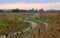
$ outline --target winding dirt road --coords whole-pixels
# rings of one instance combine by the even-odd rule
[[[25,22],[28,22],[32,25],[24,30],[22,31],[24,32],[29,31],[27,30],[31,29],[32,26],[33,29],[37,27],[37,23],[35,22],[34,22],[27,20],[19,18],[19,20],[21,20]],[[11,34],[13,35],[14,34],[15,36],[18,32],[20,34],[22,32],[19,31]],[[39,21],[40,22],[47,26],[48,26],[48,23],[43,22]],[[4,35],[0,36],[0,38],[7,38],[5,37],[7,36]]]
[[[31,25],[32,26],[27,28],[24,30],[22,31],[24,32],[28,31],[31,27],[33,28],[35,28],[37,25],[37,23],[31,21],[25,20],[22,21],[29,22]],[[13,36],[13,34],[16,35],[18,33],[22,33],[20,31],[18,32],[16,32],[12,34]],[[0,38],[7,38],[5,37],[7,36],[4,35],[0,36]],[[22,20],[21,17],[20,20]]]

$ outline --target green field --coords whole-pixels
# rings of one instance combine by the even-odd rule
[[[58,15],[57,14],[59,13],[1,13],[0,16],[0,35],[3,35],[7,33],[12,33],[17,32],[26,28],[30,27],[32,25],[28,22],[24,22],[23,20],[25,20],[31,21],[37,23],[37,27],[36,28],[31,30],[31,28],[29,31],[25,32],[23,36],[25,37],[26,35],[30,35],[35,36],[33,34],[38,32],[39,27],[40,28],[44,34],[42,35],[42,34],[41,32],[41,38],[44,38],[42,36],[44,35],[45,35],[44,29],[46,29],[46,33],[47,35],[45,36],[50,38],[53,36],[49,34],[52,33],[50,32],[55,33],[57,28],[57,23],[56,22],[57,20],[56,19]],[[49,24],[48,27],[47,29],[46,26],[42,23],[38,21],[41,21]],[[59,35],[58,32],[56,33]],[[21,20],[19,19],[23,19]],[[52,32],[51,30],[52,28]],[[31,38],[33,38],[32,36]],[[19,38],[19,35],[18,36]],[[48,35],[49,35],[50,36],[48,36]],[[60,36],[58,36],[58,37],[59,37]],[[16,36],[16,38],[17,38],[17,37]]]

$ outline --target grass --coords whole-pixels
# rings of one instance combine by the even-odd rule
[[[21,18],[26,20],[29,20],[35,22],[36,22],[40,21],[45,22],[51,25],[51,27],[48,26],[48,28],[45,28],[45,26],[45,25],[41,23],[37,23],[38,25],[38,27],[36,28],[41,28],[42,31],[40,35],[42,36],[39,38],[46,38],[44,37],[49,38],[54,38],[52,37],[56,38],[54,37],[60,38],[60,32],[57,32],[57,28],[60,28],[58,25],[57,21],[58,19],[56,19],[60,17],[60,16],[58,12],[56,13],[23,13],[25,14],[21,13],[23,14],[19,13],[1,13],[0,16],[0,34],[5,34],[7,32],[11,32],[9,31],[15,32],[21,30],[19,29],[23,29],[26,28],[30,26],[30,24],[21,20],[18,19]],[[30,35],[30,32],[34,31],[33,32],[32,34],[31,32],[31,35],[34,36],[34,34],[38,32],[38,29],[34,29],[34,30],[30,30],[24,33],[27,35],[25,36]],[[44,31],[44,29],[45,29],[47,31]],[[27,17],[29,19],[26,19]],[[6,28],[9,27],[8,29]],[[30,37],[32,38],[34,37]],[[36,31],[36,32],[35,33],[35,31]],[[37,37],[37,34],[36,35]],[[46,35],[45,36],[45,34],[46,34]],[[54,36],[54,34],[55,34],[55,35]],[[23,34],[23,36],[24,36],[24,35]],[[57,36],[56,37],[56,35],[57,35]],[[59,19],[59,20],[60,20],[60,19]]]
[[[27,22],[22,21],[24,20],[19,20],[19,18],[23,17],[24,18],[23,14],[22,16],[20,15],[16,15],[15,17],[15,14],[3,14],[1,15],[0,16],[0,34],[5,34],[7,32],[15,32],[20,30],[21,29],[29,27],[31,25]],[[7,27],[8,27],[8,28],[7,29]]]

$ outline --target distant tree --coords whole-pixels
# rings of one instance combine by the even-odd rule
[[[44,12],[44,9],[40,9],[39,12]]]
[[[20,12],[27,12],[27,10],[20,10]]]
[[[4,12],[4,10],[0,10],[0,12]]]
[[[33,7],[32,10],[33,13],[35,11]]]
[[[36,9],[35,12],[38,12],[38,9]]]
[[[47,10],[47,12],[52,12],[52,13],[57,11],[58,10],[49,9],[51,10]]]
[[[33,8],[29,10],[27,11],[29,12],[35,12],[34,8]]]
[[[12,9],[12,12],[27,12],[27,10],[17,9],[19,8],[15,9]]]
[[[17,8],[18,9],[12,9],[12,12],[19,12],[21,11]]]

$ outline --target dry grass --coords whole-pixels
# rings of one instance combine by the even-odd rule
[[[49,25],[51,25],[51,27],[45,28],[44,24],[41,23],[41,24],[38,25],[43,26],[41,27],[42,29],[41,29],[42,31],[40,32],[40,35],[38,36],[39,33],[38,32],[39,31],[39,27],[37,27],[37,29],[33,29],[28,35],[25,36],[27,38],[60,38],[60,31],[57,30],[60,30],[60,13],[56,12],[55,13],[0,13],[0,18],[2,15],[6,15],[9,16],[9,19],[14,19],[14,17],[19,16],[19,15],[24,15],[24,14],[33,14],[33,15],[43,18],[43,19],[46,18],[46,17],[49,18],[49,21],[47,23],[49,23]],[[50,18],[50,17],[53,17],[53,18]],[[9,15],[10,15],[10,16]],[[42,27],[43,27],[43,28]]]

